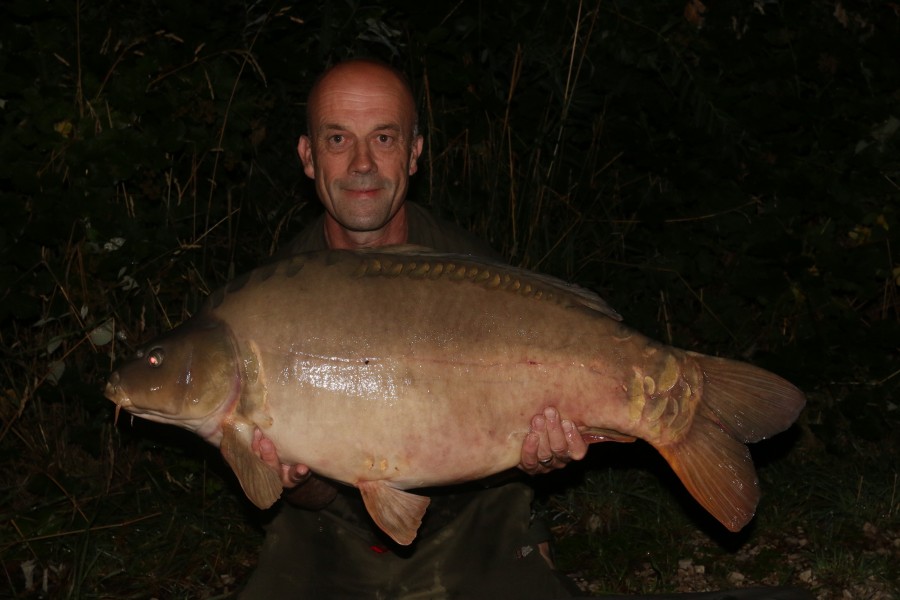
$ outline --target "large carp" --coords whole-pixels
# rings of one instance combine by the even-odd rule
[[[692,495],[729,530],[738,531],[752,518],[759,498],[758,480],[746,445],[789,428],[804,405],[804,394],[784,379],[748,364],[676,349],[650,339],[622,325],[620,316],[595,294],[553,278],[468,257],[436,254],[407,248],[390,251],[327,251],[300,255],[256,269],[217,292],[198,315],[140,349],[136,358],[110,375],[105,394],[118,408],[151,420],[180,425],[219,447],[250,500],[263,509],[275,503],[282,490],[279,475],[250,450],[255,427],[273,441],[283,463],[308,465],[315,473],[358,487],[372,519],[399,544],[413,541],[429,499],[403,490],[475,480],[517,465],[531,417],[550,404],[575,423],[588,441],[645,439],[663,455]]]

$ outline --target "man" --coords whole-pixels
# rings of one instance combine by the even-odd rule
[[[374,528],[355,489],[341,489],[309,472],[305,465],[280,465],[275,447],[257,431],[254,448],[265,461],[281,472],[286,502],[269,527],[259,564],[242,595],[247,598],[519,598],[560,598],[572,595],[573,586],[553,570],[548,551],[548,536],[530,526],[532,490],[519,480],[491,485],[487,481],[427,492],[433,500],[416,540],[409,548],[388,543]],[[494,251],[463,230],[439,220],[406,199],[409,179],[416,171],[424,140],[418,132],[415,101],[405,77],[394,69],[372,60],[353,60],[331,67],[314,85],[308,100],[308,135],[301,136],[297,149],[306,175],[313,179],[326,213],[291,242],[282,254],[329,248],[354,249],[411,243],[432,247],[438,251],[490,255]],[[586,445],[574,425],[549,407],[532,419],[532,429],[523,442],[520,469],[529,474],[543,473],[585,456]]]

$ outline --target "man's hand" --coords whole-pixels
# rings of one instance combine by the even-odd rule
[[[298,507],[313,510],[321,509],[332,501],[337,494],[337,487],[325,480],[313,475],[307,465],[287,465],[280,462],[274,443],[264,436],[260,430],[256,428],[251,446],[252,450],[271,468],[280,473],[282,484],[285,489],[282,498],[291,504]]]
[[[311,473],[308,467],[304,465],[287,465],[281,463],[274,445],[271,440],[263,436],[262,432],[257,428],[254,432],[254,437],[250,447],[259,457],[265,463],[271,468],[279,472],[283,487],[290,489],[295,487],[307,480],[310,477]]]
[[[542,413],[533,417],[531,430],[524,438],[519,468],[530,475],[542,474],[565,466],[572,460],[580,460],[586,455],[587,445],[575,426],[571,421],[561,419],[557,410],[552,407],[546,407]]]

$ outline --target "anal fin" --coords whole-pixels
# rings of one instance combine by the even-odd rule
[[[613,442],[628,443],[633,442],[637,439],[633,436],[629,435],[613,430],[595,427],[579,427],[578,430],[585,442],[588,444],[604,442]]]
[[[431,501],[428,497],[414,494],[393,487],[384,481],[364,481],[357,484],[368,512],[377,525],[395,541],[402,545],[408,545],[414,540],[426,509]]]
[[[223,437],[220,444],[220,449],[225,459],[236,475],[243,490],[253,504],[262,509],[266,509],[273,505],[280,497],[283,489],[279,475],[262,461],[252,450],[250,444],[250,439],[246,436],[242,439],[240,428],[233,424],[225,424],[223,428]]]
[[[698,502],[732,532],[740,531],[753,517],[760,495],[759,485],[749,450],[744,444],[730,436],[713,421],[705,416],[698,415],[686,437],[678,443],[657,448],[673,469],[687,489]]]

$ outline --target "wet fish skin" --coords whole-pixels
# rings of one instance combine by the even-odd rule
[[[588,441],[646,439],[664,456],[695,498],[730,530],[738,530],[752,518],[760,493],[746,442],[758,441],[788,428],[805,404],[803,394],[784,379],[748,364],[707,356],[662,345],[624,326],[619,315],[595,294],[547,276],[475,259],[403,249],[388,251],[331,251],[301,255],[252,271],[218,291],[199,315],[144,347],[139,357],[111,375],[105,394],[119,407],[142,417],[186,427],[219,447],[252,501],[263,509],[278,500],[281,480],[249,448],[256,426],[275,443],[283,462],[306,464],[317,473],[358,487],[375,522],[398,542],[408,544],[413,539],[429,499],[403,490],[474,480],[516,465],[531,416],[551,404],[575,423]]]

